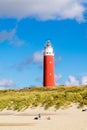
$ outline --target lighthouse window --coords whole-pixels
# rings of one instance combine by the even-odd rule
[[[46,54],[53,54],[50,52],[46,52]]]

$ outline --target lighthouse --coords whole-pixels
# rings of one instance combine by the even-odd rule
[[[50,40],[48,40],[44,49],[44,53],[43,64],[43,70],[44,68],[43,73],[43,86],[48,87],[54,87],[55,85],[54,72],[54,55],[53,48],[50,42]]]

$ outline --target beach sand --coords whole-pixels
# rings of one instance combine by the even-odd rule
[[[77,109],[76,105],[73,105],[73,106],[66,109],[62,109],[55,111],[54,108],[50,108],[49,110],[44,110],[44,107],[30,108],[22,112],[11,111],[9,110],[5,110],[1,112],[0,113],[0,130],[87,130],[87,111],[82,111],[82,109]],[[41,119],[35,120],[33,119],[38,116],[39,112],[41,115]],[[48,120],[48,117],[50,117],[50,120]]]

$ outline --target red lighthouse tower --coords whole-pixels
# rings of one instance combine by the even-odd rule
[[[46,45],[44,49],[44,59],[43,63],[44,61],[43,67],[44,65],[44,70],[43,74],[44,72],[43,76],[44,80],[43,78],[43,86],[50,87],[54,87],[55,86],[54,75],[54,56],[53,47],[51,45],[50,41],[48,40]]]

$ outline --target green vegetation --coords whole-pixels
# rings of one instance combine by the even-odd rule
[[[77,103],[78,105],[78,107],[84,107],[82,106],[87,105],[87,86],[74,87],[58,86],[59,87],[51,88],[40,87],[36,88],[36,87],[31,88],[27,88],[19,90],[0,90],[0,110],[6,109],[11,110],[23,111],[24,110],[28,108],[29,107],[33,107],[42,106],[46,109],[47,109],[53,106],[57,109],[61,108],[62,107],[66,107],[70,105],[72,103]]]

